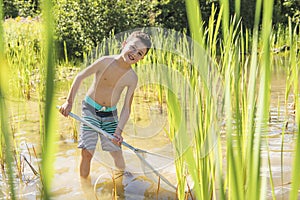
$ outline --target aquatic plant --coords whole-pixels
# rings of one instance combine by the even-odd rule
[[[162,115],[166,114],[162,108],[166,108],[169,128],[165,130],[176,151],[177,198],[186,199],[188,186],[193,187],[191,193],[198,199],[265,199],[268,180],[271,187],[273,198],[275,199],[270,153],[268,142],[270,95],[270,83],[271,73],[279,69],[274,67],[272,51],[287,44],[290,48],[278,53],[284,54],[284,69],[287,73],[285,101],[285,107],[288,103],[288,97],[292,92],[295,109],[296,128],[300,125],[298,92],[299,76],[299,47],[298,24],[294,28],[291,21],[288,29],[281,28],[275,33],[271,26],[272,8],[273,0],[257,1],[255,19],[255,25],[253,30],[244,29],[239,18],[239,6],[236,7],[237,16],[229,16],[229,2],[225,0],[221,1],[222,6],[218,13],[213,5],[211,9],[211,17],[207,26],[203,25],[198,1],[187,1],[192,40],[184,34],[179,34],[172,30],[152,32],[156,49],[151,50],[139,66],[134,67],[139,76],[140,89],[144,99],[159,102]],[[53,81],[68,78],[63,71],[70,71],[70,78],[75,72],[72,61],[68,60],[65,46],[65,62],[56,63],[53,48],[53,19],[50,1],[45,1],[42,9],[44,21],[16,21],[12,19],[0,23],[0,33],[7,31],[6,37],[16,37],[9,43],[0,37],[1,94],[1,145],[0,160],[7,174],[11,198],[15,200],[14,172],[18,166],[14,166],[13,157],[19,157],[15,151],[3,151],[14,147],[8,125],[8,117],[5,100],[8,91],[20,91],[18,96],[31,100],[34,95],[38,96],[39,103],[40,127],[42,151],[42,160],[40,173],[43,184],[42,198],[51,199],[51,183],[54,172],[53,161],[55,155],[56,141],[55,103],[53,94],[56,92]],[[113,34],[94,52],[87,52],[87,62],[84,66],[106,53],[117,53],[120,49],[120,38],[113,40]],[[300,141],[298,136],[296,144],[293,168],[292,188],[290,194],[290,199],[297,199],[297,193],[300,184],[296,169],[299,168]],[[283,144],[286,126],[282,126],[281,165],[283,165]],[[269,166],[269,181],[262,173],[261,166]],[[268,160],[262,159],[262,152],[267,152]],[[262,13],[262,29],[258,29]],[[58,69],[58,79],[55,78],[55,69]],[[11,79],[18,74],[18,82]],[[193,186],[186,178],[193,178]],[[28,27],[27,34],[24,34],[24,27]],[[68,87],[69,82],[60,81]],[[18,29],[17,33],[13,34],[13,28]],[[76,129],[75,122],[71,126]],[[278,100],[278,110],[281,105]],[[4,74],[11,74],[7,78]],[[161,189],[159,184],[157,192]]]
[[[1,168],[4,169],[4,174],[7,174],[8,178],[8,184],[9,188],[7,192],[8,192],[11,199],[16,199],[16,194],[14,182],[13,168],[12,139],[11,134],[8,127],[8,120],[6,100],[8,88],[7,74],[8,70],[8,66],[7,61],[5,58],[4,44],[3,31],[4,33],[3,26],[3,2],[4,1],[0,0],[0,64],[1,68],[0,83],[0,136],[0,144],[1,150],[0,152]]]
[[[44,67],[44,74],[41,75],[45,77],[45,92],[43,96],[45,96],[45,104],[43,104],[44,115],[43,119],[44,123],[44,130],[42,136],[42,151],[41,174],[41,179],[43,183],[43,187],[42,194],[43,199],[51,199],[51,183],[53,176],[54,172],[53,165],[55,156],[56,144],[56,135],[55,133],[57,129],[56,126],[57,123],[56,118],[57,112],[53,94],[55,93],[54,81],[55,77],[55,72],[52,67],[55,66],[54,57],[55,55],[53,49],[55,49],[54,44],[54,19],[52,9],[52,0],[47,0],[43,2],[42,6],[43,20],[43,39],[45,62],[43,63]]]

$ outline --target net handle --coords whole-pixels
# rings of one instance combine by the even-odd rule
[[[122,145],[126,146],[128,148],[134,152],[141,161],[145,164],[158,176],[167,184],[176,190],[177,188],[172,184],[162,175],[156,170],[154,169],[152,165],[147,162],[143,157],[143,156],[138,153],[147,153],[155,155],[159,155],[157,154],[151,153],[147,151],[140,149],[136,148],[129,144],[124,141],[122,141]],[[98,127],[92,124],[75,114],[71,112],[69,112],[69,116],[76,120],[77,120],[83,123],[106,137],[110,139],[115,139],[115,137]],[[58,105],[57,108],[60,108]],[[165,156],[160,156],[163,157]]]

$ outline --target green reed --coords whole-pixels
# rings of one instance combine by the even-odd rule
[[[11,93],[18,92],[16,97],[23,97],[28,100],[32,98],[33,91],[37,89],[40,80],[39,73],[39,68],[42,59],[40,41],[41,43],[41,23],[37,19],[27,18],[19,18],[13,19],[7,19],[4,24],[5,47],[7,51],[6,54],[7,59],[11,67],[10,72],[11,80],[9,84]]]
[[[55,143],[56,137],[56,114],[57,116],[56,105],[54,99],[55,88],[54,86],[55,72],[52,67],[55,66],[54,59],[54,53],[53,49],[55,49],[54,44],[54,40],[53,36],[54,32],[54,19],[52,9],[52,0],[45,0],[42,5],[43,31],[44,38],[43,43],[45,51],[44,52],[45,59],[44,68],[45,83],[46,85],[45,89],[44,120],[44,129],[42,141],[42,160],[41,171],[42,175],[43,189],[42,193],[43,199],[50,199],[51,195],[50,193],[51,189],[51,183],[54,173],[53,166],[55,155],[55,151],[56,147]]]
[[[157,86],[156,84],[148,85],[144,84],[157,81],[160,90],[165,92],[164,96],[160,91],[159,98],[165,97],[168,110],[169,128],[169,136],[176,150],[176,171],[178,183],[177,197],[184,200],[185,194],[185,187],[187,183],[186,176],[191,176],[195,183],[193,191],[198,199],[266,199],[267,180],[261,176],[261,166],[268,163],[261,159],[262,148],[266,142],[265,137],[268,130],[268,116],[270,100],[271,54],[270,55],[271,18],[272,10],[261,12],[262,1],[257,1],[255,20],[255,26],[253,30],[243,30],[235,17],[229,20],[229,16],[225,13],[228,7],[225,0],[216,21],[211,20],[203,35],[197,35],[198,31],[204,29],[198,24],[193,24],[194,35],[198,37],[198,43],[190,46],[186,38],[175,39],[171,33],[167,38],[158,33],[154,38],[157,49],[150,51],[142,63],[146,68],[135,68],[139,76],[139,80],[146,95]],[[224,31],[223,40],[217,41],[221,20]],[[171,51],[170,44],[177,44],[176,48],[180,49],[181,56]],[[260,13],[264,13],[262,32],[259,31]],[[200,49],[206,46],[210,61]],[[198,11],[192,3],[193,10],[191,16],[197,16]],[[226,135],[225,146],[219,136]],[[226,124],[220,128],[219,122],[225,119]],[[274,196],[274,188],[271,174],[270,181]],[[267,1],[264,7],[265,8],[274,1]],[[251,55],[245,55],[251,46]],[[217,48],[221,48],[220,55],[217,55]],[[212,17],[216,14],[213,6]],[[201,69],[211,65],[209,69]],[[269,163],[270,174],[272,173]]]
[[[261,177],[260,167],[262,167],[261,150],[265,141],[270,95],[269,91],[270,85],[271,64],[270,45],[279,46],[288,40],[294,52],[289,55],[292,64],[288,67],[290,74],[288,81],[290,85],[288,91],[292,91],[296,94],[297,89],[299,56],[297,43],[298,37],[293,29],[287,38],[280,33],[276,32],[277,42],[270,43],[270,33],[271,10],[261,12],[262,0],[257,1],[254,30],[242,30],[239,19],[239,1],[236,1],[237,16],[230,18],[228,1],[223,0],[221,6],[220,13],[216,13],[216,9],[212,5],[211,16],[207,27],[202,26],[201,16],[198,1],[187,1],[188,15],[194,42],[189,41],[185,35],[178,38],[174,32],[170,31],[169,37],[165,37],[162,32],[153,33],[156,50],[151,50],[141,63],[142,69],[138,64],[135,69],[139,77],[139,82],[146,98],[154,94],[161,105],[165,102],[167,106],[169,127],[167,133],[176,150],[176,173],[178,182],[177,197],[183,200],[186,196],[187,175],[191,177],[194,182],[193,192],[197,199],[265,199],[266,179]],[[22,88],[22,96],[27,98],[32,96],[32,84],[28,85],[32,80],[30,74],[35,71],[39,71],[37,90],[41,108],[40,113],[42,140],[43,147],[41,172],[43,184],[43,198],[50,199],[51,180],[54,173],[53,168],[53,160],[55,153],[55,104],[53,98],[55,91],[53,80],[55,80],[53,46],[53,20],[50,1],[45,1],[43,5],[43,33],[37,31],[37,35],[43,35],[43,42],[36,54],[30,54],[30,49],[34,48],[30,42],[25,43],[7,55],[7,59],[12,68],[11,74],[15,74],[19,70],[18,66],[24,59],[26,63],[20,72],[20,79],[17,86]],[[91,62],[107,51],[114,54],[120,51],[120,44],[109,38],[96,51],[90,54],[87,62]],[[299,167],[299,139],[293,168],[294,178],[291,194],[291,198],[295,200],[300,183],[295,170]],[[64,64],[60,63],[59,71],[67,70],[73,65],[66,56]],[[6,91],[8,81],[1,76],[1,92]],[[295,94],[297,121],[299,127],[299,104]],[[5,110],[1,108],[1,123],[6,125]],[[259,32],[260,13],[263,13],[263,30]],[[264,7],[269,9],[273,1],[266,1]],[[4,55],[4,44],[0,48],[0,56]],[[13,185],[11,185],[11,195],[15,194]],[[11,184],[13,184],[13,173],[8,171],[11,176]],[[245,55],[251,46],[251,55]],[[218,36],[222,29],[223,39]],[[1,64],[2,69],[8,70],[6,66]],[[0,145],[13,145],[5,142]],[[171,51],[174,46],[177,51]],[[0,154],[0,159],[5,156]],[[271,175],[270,182],[273,183]],[[24,38],[33,36],[27,35]]]
[[[255,21],[255,26],[252,37],[252,53],[250,65],[250,70],[247,69],[248,65],[248,58],[244,58],[244,54],[247,50],[249,37],[246,33],[246,42],[243,34],[243,30],[239,29],[239,22],[233,18],[230,21],[229,10],[229,2],[225,0],[221,2],[222,7],[220,15],[222,15],[222,29],[223,39],[220,45],[221,52],[219,68],[224,77],[224,92],[225,96],[224,101],[226,125],[225,124],[226,136],[226,157],[227,167],[226,176],[224,184],[222,178],[218,180],[211,180],[211,184],[220,186],[220,197],[234,199],[243,199],[247,198],[258,199],[265,198],[264,190],[266,181],[261,178],[260,174],[261,160],[260,151],[262,144],[262,136],[267,132],[267,124],[270,93],[269,95],[270,79],[270,42],[272,9],[263,12],[263,28],[260,37],[258,28],[261,10],[261,1],[257,1]],[[262,65],[258,67],[258,39],[261,38],[263,52],[262,57]],[[218,19],[216,25],[208,29],[208,43],[211,49],[216,48],[211,41],[212,35],[214,27],[218,27]],[[221,174],[222,164],[217,165],[217,171],[206,162],[205,167],[210,168],[209,172]],[[258,95],[254,92],[257,84],[260,84],[260,90]],[[260,82],[257,81],[257,74],[260,70]],[[222,157],[221,155],[213,155],[215,160]],[[206,117],[205,120],[200,120],[200,124],[209,121]],[[193,29],[192,35],[196,35],[198,30]],[[216,50],[210,50],[212,56],[214,56]],[[197,12],[193,12],[191,16],[198,16]],[[237,1],[237,17],[238,15],[239,4]],[[273,1],[266,2],[269,5],[273,5]],[[210,193],[209,189],[204,192]],[[195,191],[196,192],[203,193],[203,191]],[[196,26],[191,23],[191,27]],[[211,59],[216,60],[216,56]],[[217,160],[216,164],[221,162]],[[268,7],[265,4],[264,8]],[[200,172],[200,167],[197,168]],[[248,72],[250,73],[248,78]]]
[[[295,149],[293,166],[292,175],[292,188],[291,190],[289,199],[297,199],[299,194],[300,183],[300,179],[299,175],[298,170],[300,166],[300,112],[300,104],[298,95],[299,87],[299,66],[300,62],[299,55],[299,36],[297,33],[297,29],[299,28],[299,24],[295,24],[297,25],[293,29],[291,25],[291,19],[289,22],[289,28],[290,50],[290,54],[291,74],[293,85],[294,100],[295,114],[295,120],[297,128],[298,128],[297,133],[296,145]]]
[[[4,34],[3,25],[3,2],[4,1],[0,0],[0,64],[1,68],[0,83],[0,121],[1,119],[0,128],[1,128],[0,135],[0,143],[1,151],[0,155],[1,163],[3,163],[7,171],[9,191],[9,197],[6,198],[16,199],[16,195],[14,181],[13,163],[12,146],[12,136],[9,130],[8,125],[8,118],[6,101],[8,86],[7,82],[8,66],[5,58],[4,43],[3,32]],[[4,160],[4,162],[1,161]],[[2,176],[5,177],[7,176]]]
[[[1,64],[2,70],[2,75],[9,75],[2,79],[5,84],[5,90],[6,95],[17,100],[24,98],[28,100],[37,98],[39,102],[40,128],[40,132],[43,137],[43,154],[42,159],[43,167],[42,180],[45,187],[42,192],[44,198],[49,198],[50,182],[53,172],[53,170],[51,175],[51,165],[53,162],[53,143],[53,137],[55,133],[55,128],[52,124],[54,121],[53,116],[54,110],[49,108],[55,107],[50,103],[53,96],[53,82],[54,78],[52,69],[54,65],[53,60],[53,42],[49,38],[52,33],[47,19],[44,25],[45,32],[42,34],[42,24],[39,19],[23,18],[18,18],[14,19],[7,19],[4,23],[4,34],[0,34],[5,38],[1,38],[1,42],[5,41],[5,59],[0,60],[6,64]],[[10,156],[14,157],[16,166],[12,166],[12,172],[18,172],[21,179],[20,170],[21,161],[19,159],[20,155],[17,149]],[[26,112],[27,106],[23,104],[21,109],[16,112],[12,111],[12,115],[20,115],[20,112]],[[13,142],[5,144],[1,142],[2,146],[2,151],[6,148],[10,149],[13,148]],[[9,123],[7,119],[3,119],[13,127],[17,124],[12,119]],[[6,109],[0,109],[6,114],[1,114],[1,119],[7,117]],[[9,137],[14,133],[6,133],[5,136]],[[46,12],[45,18],[51,20]],[[1,155],[1,162],[5,160]],[[44,34],[47,38],[41,38]],[[42,45],[42,39],[44,39],[44,45]],[[19,145],[14,141],[16,147]],[[0,50],[4,50],[3,45]],[[21,126],[19,121],[17,125]],[[11,192],[11,195],[16,194]],[[8,64],[10,67],[6,67]],[[15,127],[19,129],[21,127]],[[26,163],[31,166],[30,163]],[[48,10],[48,5],[46,9]],[[9,156],[4,156],[8,158]]]
[[[54,69],[57,68],[62,73],[66,73],[67,75],[69,69],[62,69],[62,64],[58,65],[54,64],[54,55],[55,53],[53,43],[53,18],[50,13],[51,7],[50,2],[45,2],[43,8],[42,23],[40,19],[33,19],[29,17],[25,18],[7,19],[4,23],[4,27],[5,45],[6,49],[5,56],[10,67],[8,71],[9,78],[8,80],[10,97],[18,99],[37,99],[39,103],[39,112],[40,130],[43,148],[42,161],[42,174],[41,178],[45,188],[42,192],[44,198],[49,198],[49,195],[51,179],[53,173],[52,166],[54,155],[54,148],[55,122],[54,112],[56,113],[53,99],[55,91],[54,90]],[[70,67],[69,61],[66,59],[67,67]],[[23,106],[22,112],[26,112],[26,107]],[[14,114],[19,115],[19,113],[15,113]]]

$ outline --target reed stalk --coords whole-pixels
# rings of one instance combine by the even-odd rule
[[[200,45],[204,47],[203,27],[203,23],[201,13],[199,2],[200,1],[194,0],[186,0],[187,18],[188,16],[189,27],[190,27],[193,40],[197,42]]]
[[[186,1],[192,41],[188,40],[187,36],[178,37],[171,30],[167,38],[161,32],[154,36],[157,49],[150,51],[141,64],[147,66],[145,70],[134,67],[139,76],[139,83],[146,99],[156,91],[158,101],[162,107],[165,97],[168,110],[169,130],[168,134],[176,150],[176,172],[178,183],[177,196],[180,200],[186,198],[186,175],[190,175],[195,183],[193,189],[196,199],[265,199],[266,179],[262,177],[260,169],[262,165],[261,152],[269,125],[268,124],[270,97],[270,80],[271,72],[276,68],[271,68],[271,45],[278,46],[289,40],[291,51],[289,57],[290,65],[288,69],[289,76],[287,80],[286,99],[289,93],[293,90],[296,110],[296,121],[299,128],[299,101],[297,97],[298,86],[299,56],[296,29],[289,28],[289,37],[284,39],[286,33],[283,29],[276,33],[277,40],[271,40],[271,24],[273,0],[257,1],[254,30],[243,30],[239,22],[240,10],[240,0],[235,0],[236,17],[230,18],[228,0],[221,0],[221,8],[218,14],[213,4],[207,29],[203,27],[199,2],[195,0]],[[56,128],[55,115],[55,103],[53,97],[55,90],[53,81],[55,77],[54,67],[53,26],[52,6],[50,0],[45,0],[42,5],[43,21],[43,45],[36,64],[34,59],[29,58],[21,69],[15,64],[9,73],[14,74],[20,69],[20,80],[17,87],[22,87],[24,97],[29,99],[31,95],[30,74],[38,70],[40,73],[38,91],[38,98],[40,102],[40,112],[42,143],[42,154],[41,177],[43,183],[42,198],[51,199],[51,183],[54,172],[53,165],[55,150],[55,132]],[[1,134],[4,139],[0,144],[2,149],[12,146],[6,118],[5,97],[9,82],[4,75],[9,71],[4,54],[4,41],[0,37],[0,55],[1,77],[0,81],[1,109]],[[300,141],[298,137],[293,168],[292,189],[290,193],[290,199],[296,199],[300,181],[296,171],[300,166]],[[112,39],[107,39],[96,52],[90,53],[91,63],[101,55],[108,53],[114,54],[119,52],[119,44]],[[0,153],[0,159],[6,159],[7,173],[9,177],[11,199],[15,198],[12,154],[5,150],[5,154]],[[9,55],[7,62],[20,64],[33,47],[14,50],[13,55]],[[270,160],[268,156],[272,194],[275,199]],[[260,17],[263,12],[263,21],[262,32],[259,31]],[[65,61],[68,66],[73,64],[68,59],[65,46]],[[224,130],[221,129],[219,122],[225,120]],[[251,57],[245,54],[251,46]],[[3,35],[2,20],[0,26],[0,35]],[[223,39],[218,36],[222,27]],[[220,138],[221,130],[225,137]],[[260,11],[264,2],[264,11]],[[285,130],[281,133],[283,139]],[[262,52],[257,51],[262,48]]]
[[[227,170],[226,185],[221,184],[221,191],[227,191],[227,198],[232,199],[242,199],[249,198],[257,199],[264,198],[264,189],[266,181],[262,179],[260,175],[261,161],[261,155],[262,137],[267,129],[270,92],[270,76],[271,72],[270,55],[270,39],[271,29],[272,9],[270,9],[266,13],[264,9],[262,37],[263,61],[260,70],[260,88],[258,98],[255,92],[257,83],[258,63],[258,58],[257,54],[259,35],[258,29],[262,2],[257,0],[255,20],[255,24],[253,32],[252,53],[249,73],[249,80],[247,75],[248,71],[247,66],[248,59],[245,59],[244,54],[247,50],[249,46],[248,42],[249,38],[246,30],[246,42],[244,41],[243,30],[239,30],[239,22],[234,18],[229,21],[229,1],[223,0],[221,2],[222,13],[220,13],[222,20],[223,41],[220,54],[221,66],[220,68],[225,78],[225,84],[224,88],[225,96],[225,106],[227,144],[226,149]],[[215,42],[212,42],[212,34],[213,28],[209,28],[208,35],[211,55],[215,55],[213,48]],[[211,167],[208,160],[203,166],[210,169],[206,172],[223,174]],[[192,35],[197,35],[201,29],[196,27],[191,21],[190,23]],[[197,124],[202,124],[208,121],[209,115],[204,115]],[[239,10],[240,2],[236,0],[236,7],[237,19],[239,16]],[[205,126],[201,126],[199,134],[202,136],[206,129]],[[197,13],[199,11],[195,9],[190,15],[196,16],[201,19]],[[220,196],[225,199],[225,194],[221,192]],[[273,1],[269,1],[267,5],[273,5]],[[221,170],[221,165],[217,165],[217,170]],[[215,158],[220,158],[223,156],[218,156],[216,151]],[[210,180],[213,185],[217,184],[214,180]],[[209,193],[206,188],[202,188],[202,190]],[[203,100],[202,104],[207,105],[207,102]],[[197,164],[198,170],[202,173],[199,166]],[[266,1],[263,8],[266,9]],[[203,158],[200,162],[205,163]],[[220,178],[218,182],[223,182]],[[205,196],[200,195],[201,199]],[[203,38],[197,40],[203,41]],[[192,11],[187,8],[188,12]],[[205,110],[209,110],[207,106]],[[203,185],[200,180],[200,185]]]
[[[256,199],[263,199],[265,198],[264,194],[265,188],[263,188],[262,179],[260,172],[261,162],[260,152],[261,153],[262,138],[268,131],[268,126],[270,99],[270,44],[270,40],[272,20],[272,15],[273,1],[271,0],[269,1],[264,1],[263,7],[262,38],[263,44],[263,48],[262,65],[260,71],[260,84],[258,100],[257,115],[257,124],[255,130],[255,134],[253,140],[253,145],[252,162],[250,166],[251,179],[249,185],[249,197]]]
[[[300,167],[300,108],[299,95],[298,97],[299,91],[299,56],[299,45],[298,47],[299,35],[298,36],[297,31],[299,28],[299,24],[296,24],[294,29],[293,30],[291,23],[291,19],[289,22],[290,54],[290,61],[293,80],[293,86],[295,114],[295,120],[297,128],[297,133],[296,131],[297,136],[294,157],[292,172],[292,182],[289,200],[295,200],[299,198],[300,178],[299,171],[298,171]]]
[[[42,195],[43,199],[51,199],[51,184],[54,172],[53,167],[56,146],[55,142],[56,138],[55,136],[56,128],[56,112],[54,97],[53,95],[55,91],[54,84],[55,73],[53,69],[54,63],[54,42],[53,38],[54,24],[52,8],[52,0],[46,0],[42,2],[43,26],[44,44],[43,42],[44,50],[45,62],[44,64],[45,74],[43,74],[46,86],[45,89],[45,103],[43,107],[44,113],[44,129],[42,141],[42,161],[41,168],[43,187]]]
[[[3,23],[3,2],[4,1],[0,0],[0,65],[1,69],[0,82],[0,122],[1,120],[0,126],[1,130],[0,131],[0,146],[1,148],[0,159],[3,160],[7,171],[4,170],[8,177],[9,195],[7,198],[16,199],[15,182],[14,178],[13,163],[12,139],[12,135],[9,130],[8,125],[8,118],[6,100],[8,88],[8,80],[6,75],[8,74],[8,67],[5,56],[4,45],[4,39],[3,34],[4,36]]]
[[[32,94],[35,89],[38,88],[39,80],[38,66],[40,65],[41,59],[41,51],[39,42],[41,41],[40,22],[36,20],[29,18],[20,19],[19,17],[15,19],[7,19],[4,24],[5,31],[4,32],[5,41],[6,53],[7,60],[10,66],[9,72],[10,78],[9,82],[10,90],[11,94],[14,94],[14,97],[19,98],[21,97],[27,100],[31,99],[33,94]]]

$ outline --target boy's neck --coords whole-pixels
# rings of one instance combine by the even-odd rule
[[[116,57],[115,58],[119,65],[121,67],[125,69],[130,69],[131,68],[131,64],[126,63],[123,58],[122,55],[116,55]]]

